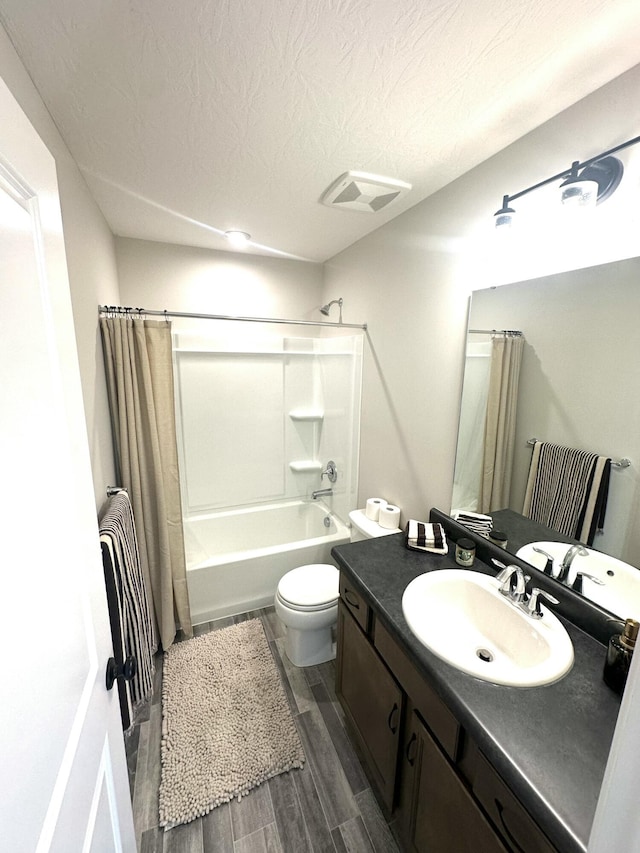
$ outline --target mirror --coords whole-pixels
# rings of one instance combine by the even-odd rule
[[[501,518],[503,525],[510,521],[517,534],[510,536],[509,550],[514,553],[523,543],[551,539],[570,541],[562,535],[541,536],[538,524],[528,531],[528,520],[521,515],[532,450],[529,441],[534,438],[609,456],[615,463],[624,457],[631,459],[629,468],[612,467],[604,531],[596,534],[592,548],[640,568],[640,403],[640,258],[634,258],[473,292],[469,318],[469,330],[521,330],[525,339],[519,383],[511,486],[508,501],[495,510],[509,510],[511,515]],[[474,474],[468,475],[468,459],[483,443],[483,422],[461,418],[452,509],[482,510],[473,504]],[[469,332],[463,392],[463,409],[478,392],[478,383],[485,368],[479,365],[483,341],[490,341],[490,336]]]

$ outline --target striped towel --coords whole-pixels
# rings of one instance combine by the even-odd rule
[[[545,442],[535,441],[523,507],[523,515],[569,537],[589,545],[593,544],[596,530],[603,527],[607,503],[611,464],[611,459],[589,452],[565,447]]]
[[[128,731],[134,724],[140,712],[152,696],[155,667],[154,655],[157,650],[157,642],[144,579],[141,568],[133,513],[127,492],[122,490],[111,498],[99,525],[99,530],[115,659],[119,666],[129,657],[135,657],[138,671],[130,681],[117,680],[124,731]]]
[[[426,523],[411,519],[407,522],[406,531],[406,547],[410,549],[430,552],[440,554],[444,554],[448,553],[448,548],[446,536],[444,529],[440,523]]]
[[[464,510],[456,510],[452,515],[454,520],[481,536],[488,538],[493,526],[493,520],[491,516],[486,515]]]

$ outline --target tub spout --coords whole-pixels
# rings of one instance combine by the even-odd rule
[[[312,499],[315,500],[321,497],[326,496],[330,496],[333,494],[333,490],[330,488],[326,488],[324,489],[320,489],[312,492]]]

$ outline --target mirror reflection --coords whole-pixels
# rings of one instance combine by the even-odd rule
[[[618,600],[614,588],[624,573],[624,590],[640,579],[640,528],[640,392],[638,381],[640,355],[640,258],[634,258],[474,292],[472,298],[451,513],[462,510],[493,516],[493,527],[505,531],[509,551],[516,553],[527,545],[563,542],[568,548],[577,539],[588,545],[589,554],[574,553],[562,580],[611,611]],[[615,463],[629,458],[629,467],[611,465],[606,506],[590,540],[582,531],[572,536],[531,520],[525,499],[535,440],[609,458]],[[549,558],[529,549],[523,557],[543,571]],[[598,552],[621,561],[619,566],[601,567]],[[550,575],[561,576],[563,555],[557,554]],[[509,334],[494,334],[492,330],[505,331]],[[617,611],[618,616],[635,615]]]

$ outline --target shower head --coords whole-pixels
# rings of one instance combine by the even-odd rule
[[[331,301],[319,309],[322,314],[326,316],[329,316],[331,306],[338,303],[340,312],[339,317],[339,322],[342,323],[342,311],[343,299],[339,298]]]

